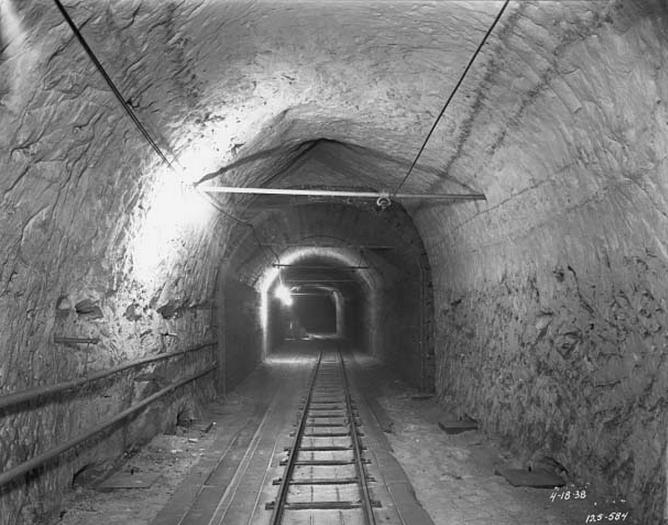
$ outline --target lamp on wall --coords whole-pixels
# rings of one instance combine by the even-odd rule
[[[285,306],[291,306],[293,303],[293,298],[290,289],[281,283],[277,287],[275,293],[275,297],[279,299]]]

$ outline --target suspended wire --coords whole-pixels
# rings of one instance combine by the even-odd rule
[[[464,80],[467,74],[482,48],[493,31],[508,5],[510,0],[506,0],[502,7],[469,61],[466,67],[444,105],[423,142],[419,151],[406,174],[392,194],[393,200],[399,191],[412,173],[420,157],[439,122]]]
[[[116,85],[100,62],[82,34],[70,16],[68,12],[60,0],[54,0],[56,6],[89,57],[119,102],[126,113],[155,152],[160,158],[174,173],[179,174],[173,163],[178,163],[178,160],[170,161],[152,137],[149,132],[139,119],[133,109],[128,103],[119,90]],[[256,241],[260,247],[263,247],[256,230],[251,222],[237,217],[231,213],[223,209],[214,199],[204,192],[198,190],[193,186],[194,190],[198,192],[204,199],[222,214],[236,222],[250,228]],[[277,262],[280,264],[280,259],[275,251],[271,247],[271,251]]]
[[[54,0],[57,7],[70,27],[89,57],[96,67],[120,103],[127,114],[157,154],[172,170],[176,171],[172,163],[167,158],[160,148],[152,138],[148,131],[139,120],[133,110],[122,95],[110,77],[89,46],[78,28],[63,5],[60,0]]]

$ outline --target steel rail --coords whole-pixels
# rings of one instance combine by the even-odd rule
[[[0,474],[0,487],[4,486],[22,475],[32,471],[57,457],[117,423],[127,418],[144,407],[181,386],[200,378],[216,369],[216,364],[210,364],[206,369],[185,378],[155,393],[134,405],[116,415],[103,421],[94,427],[74,438],[62,444],[7,471]]]
[[[322,352],[320,352],[318,359],[315,365],[313,373],[309,383],[308,394],[305,402],[303,411],[297,431],[291,447],[288,453],[287,463],[279,487],[278,493],[269,523],[271,525],[280,525],[283,517],[292,475],[297,462],[296,461],[308,418],[308,413],[311,402],[314,387],[322,360]]]
[[[354,450],[353,455],[355,459],[355,467],[359,482],[358,486],[365,516],[365,521],[367,525],[375,525],[375,518],[364,465],[361,454],[361,447],[355,421],[347,376],[345,369],[345,365],[340,348],[338,351],[343,382],[345,399],[350,421],[351,438]]]
[[[106,370],[99,371],[90,375],[76,379],[46,386],[33,388],[10,394],[0,397],[0,413],[9,407],[30,402],[45,397],[76,389],[98,380],[102,379],[130,368],[138,367],[152,362],[167,359],[203,349],[215,345],[215,341],[209,341],[188,349],[142,358],[134,361],[128,362]]]

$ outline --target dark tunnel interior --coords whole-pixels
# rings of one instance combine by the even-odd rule
[[[300,289],[292,294],[294,298],[294,310],[296,325],[296,329],[301,326],[306,334],[332,334],[336,335],[337,331],[337,314],[334,296],[332,292],[328,293],[317,288],[307,288],[305,289]]]
[[[116,517],[173,525],[186,517],[167,505],[169,496],[216,494],[210,522],[221,523],[222,503],[242,492],[244,468],[268,485],[290,483],[270,468],[252,470],[260,441],[275,459],[287,445],[276,438],[302,405],[297,392],[321,364],[346,386],[346,366],[357,408],[346,415],[349,433],[352,448],[358,414],[368,456],[355,458],[357,483],[366,480],[363,469],[398,460],[404,473],[387,479],[375,471],[376,486],[417,500],[439,520],[478,524],[568,523],[561,509],[588,508],[578,522],[611,521],[652,525],[668,523],[668,6],[667,0],[248,1],[242,0],[0,0],[0,525],[83,525]],[[584,501],[560,500],[516,487],[498,471],[553,474]],[[115,470],[135,480],[156,474],[144,493],[115,491],[95,513],[86,514],[97,480]],[[168,467],[160,474],[131,462],[142,454],[160,456]],[[345,502],[373,507],[373,498],[363,490]],[[444,418],[463,432],[449,434]]]
[[[269,295],[272,299],[269,323],[269,330],[273,329],[275,334],[272,338],[274,347],[279,346],[282,341],[317,338],[336,338],[345,341],[360,351],[368,352],[367,344],[368,336],[364,337],[365,329],[365,319],[369,315],[362,310],[364,290],[355,272],[365,268],[361,265],[347,267],[330,263],[326,259],[308,258],[293,266],[282,267],[276,281],[276,285],[269,290]]]

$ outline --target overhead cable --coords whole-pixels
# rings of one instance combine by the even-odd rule
[[[63,5],[60,0],[54,0],[57,7],[70,27],[89,57],[96,67],[120,103],[127,114],[157,154],[172,170],[176,171],[173,165],[153,139],[147,130],[138,118],[132,108],[120,92],[88,44],[78,28]]]
[[[392,198],[396,198],[396,195],[410,176],[434,131],[436,127],[464,80],[472,65],[482,49],[482,48],[493,31],[508,5],[510,0],[506,0],[496,17],[484,36],[468,63],[466,67],[444,105],[427,135],[417,155],[413,161],[409,169],[404,177],[392,194]]]
[[[123,96],[118,88],[92,50],[83,35],[70,16],[68,12],[60,0],[53,0],[58,9],[87,54],[98,70],[126,113],[161,160],[176,174],[178,174],[173,162],[169,160],[165,154],[152,137],[149,132],[139,119],[133,109]],[[210,204],[225,216],[251,229],[258,245],[262,246],[254,226],[248,221],[237,217],[224,209],[210,196],[198,190],[199,194]],[[280,259],[272,248],[271,251],[279,263]],[[192,187],[197,191],[197,187]],[[178,163],[177,159],[174,162]]]

